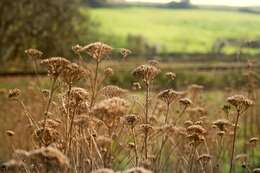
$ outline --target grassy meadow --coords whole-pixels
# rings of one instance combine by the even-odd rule
[[[175,52],[198,53],[208,53],[216,39],[221,38],[255,38],[260,37],[259,29],[260,23],[260,16],[257,14],[252,14],[235,11],[207,10],[205,9],[169,9],[132,7],[134,8],[100,8],[91,10],[93,20],[100,24],[99,30],[103,36],[102,39],[118,47],[124,47],[127,45],[126,40],[128,34],[142,35],[152,44],[160,45],[162,52]],[[224,51],[227,53],[234,53],[235,49],[233,47],[229,47]],[[83,14],[86,9],[82,9]]]

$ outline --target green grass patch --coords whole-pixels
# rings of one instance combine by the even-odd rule
[[[179,53],[207,53],[211,51],[211,48],[216,39],[221,38],[247,38],[254,39],[260,37],[259,27],[260,25],[260,15],[245,13],[234,11],[224,11],[200,9],[171,9],[149,8],[143,8],[134,7],[130,8],[106,8],[92,9],[92,18],[100,24],[99,30],[102,36],[100,41],[105,41],[119,47],[127,47],[127,38],[128,34],[142,35],[152,44],[160,45],[162,53],[176,52]],[[225,49],[225,53],[234,53],[235,49],[234,47],[229,47]],[[260,50],[252,51],[255,53],[260,52]],[[85,13],[84,7],[81,12]]]

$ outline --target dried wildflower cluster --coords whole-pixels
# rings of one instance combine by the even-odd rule
[[[23,108],[23,112],[29,125],[27,132],[31,134],[27,139],[31,141],[31,151],[16,150],[17,145],[13,145],[14,153],[9,161],[3,163],[0,170],[6,172],[45,173],[49,172],[62,173],[76,172],[108,173],[120,172],[125,173],[160,173],[164,172],[211,173],[223,172],[226,167],[230,167],[229,173],[234,173],[239,166],[246,172],[259,172],[254,156],[256,150],[259,146],[259,136],[255,133],[248,134],[242,137],[237,133],[247,127],[239,122],[248,116],[247,111],[254,107],[255,97],[240,95],[229,96],[222,110],[214,112],[204,99],[202,95],[204,87],[196,84],[190,85],[186,90],[178,91],[174,88],[167,86],[160,91],[154,89],[153,83],[161,71],[159,62],[151,59],[147,64],[139,66],[132,71],[134,81],[129,82],[132,92],[115,85],[105,85],[105,81],[116,72],[110,67],[102,67],[102,62],[114,51],[118,50],[104,43],[98,42],[82,46],[78,45],[71,47],[78,58],[72,62],[62,57],[52,57],[41,61],[42,65],[47,66],[50,79],[50,88],[41,90],[39,102],[43,101],[40,115],[30,111],[24,101],[23,95],[19,89],[9,90],[8,97],[12,100],[17,102]],[[42,58],[43,53],[33,48],[26,51],[29,57],[36,59]],[[164,75],[170,83],[175,82],[176,73],[167,71]],[[5,134],[11,141],[15,138],[17,133],[7,128]],[[124,59],[132,52],[127,49],[118,49]],[[245,146],[242,151],[237,144],[237,138]],[[89,56],[91,60],[85,61]]]

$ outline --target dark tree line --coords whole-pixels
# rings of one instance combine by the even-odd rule
[[[79,8],[81,3],[77,0],[0,0],[0,61],[5,61],[16,58],[22,57],[24,50],[30,47],[37,48],[51,55],[64,55],[69,54],[69,48],[80,40],[83,36],[87,34],[91,26],[88,15],[81,15]]]

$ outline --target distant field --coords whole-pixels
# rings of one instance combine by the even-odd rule
[[[126,38],[128,34],[140,34],[147,38],[152,44],[159,44],[164,52],[183,52],[192,53],[196,52],[201,53],[206,53],[210,51],[213,43],[218,38],[252,38],[260,37],[260,15],[231,11],[232,12],[223,11],[195,9],[187,9],[189,10],[177,9],[140,8],[134,7],[136,8],[110,8],[92,9],[92,16],[94,20],[100,23],[100,32],[104,35],[103,40],[111,43],[120,47],[126,46]],[[225,49],[226,53],[230,53],[234,51],[234,48]]]

